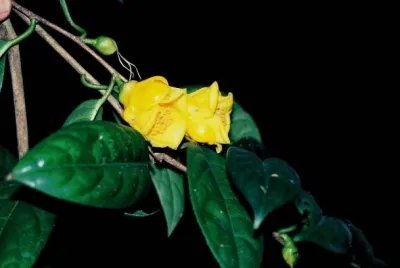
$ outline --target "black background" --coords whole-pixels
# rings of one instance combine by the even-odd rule
[[[327,214],[348,219],[365,231],[378,256],[391,264],[392,227],[394,181],[399,177],[394,171],[394,134],[395,87],[389,82],[395,74],[389,69],[394,62],[390,50],[393,33],[388,29],[395,23],[389,7],[377,6],[363,2],[352,6],[335,4],[260,4],[237,2],[185,2],[172,4],[167,1],[127,1],[122,7],[117,0],[98,1],[69,1],[73,19],[88,31],[90,37],[107,34],[116,40],[123,55],[137,65],[143,78],[158,75],[166,77],[172,85],[207,84],[218,81],[222,90],[233,92],[235,97],[253,116],[258,123],[269,154],[286,160],[296,169],[302,179],[304,187],[311,192]],[[217,266],[203,239],[188,205],[185,216],[170,239],[166,238],[166,227],[162,213],[150,218],[124,221],[106,216],[89,218],[79,214],[65,214],[60,216],[52,236],[38,263],[38,267],[77,267],[85,265],[119,267],[149,267],[163,265],[179,265],[190,267]],[[75,106],[86,99],[96,97],[99,93],[83,88],[75,71],[37,35],[33,35],[21,44],[31,147],[59,127]],[[0,97],[0,116],[1,120],[0,143],[16,154],[12,98],[8,75]],[[108,83],[110,76],[101,66],[81,49],[66,38],[49,30],[101,83]],[[58,1],[26,1],[18,2],[40,15],[73,32],[64,19]],[[265,252],[265,267],[285,267],[281,260],[278,244],[267,237]],[[13,13],[11,19],[18,33],[22,33],[27,26]],[[125,74],[114,56],[107,60]]]

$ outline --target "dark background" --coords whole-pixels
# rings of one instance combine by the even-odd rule
[[[269,155],[279,157],[289,162],[301,176],[304,187],[312,193],[326,214],[348,219],[365,231],[378,256],[390,264],[394,231],[391,226],[393,219],[394,183],[398,178],[398,172],[394,173],[394,111],[395,107],[394,86],[389,82],[394,73],[390,68],[393,63],[390,50],[393,34],[389,29],[395,22],[389,8],[365,3],[351,5],[319,4],[300,5],[286,4],[217,3],[191,2],[176,4],[148,1],[127,1],[122,7],[117,0],[98,1],[69,1],[73,19],[88,31],[89,37],[108,35],[116,40],[123,55],[138,66],[143,79],[157,74],[166,77],[172,85],[207,84],[218,81],[222,90],[233,92],[236,99],[252,114],[259,126]],[[38,263],[38,267],[77,267],[86,265],[120,267],[149,267],[163,265],[194,267],[217,267],[193,218],[191,210],[187,205],[185,217],[168,240],[163,214],[143,219],[121,220],[104,216],[91,218],[83,215],[66,213],[60,216],[51,238]],[[37,35],[33,35],[21,44],[31,146],[58,129],[75,106],[86,99],[97,97],[99,93],[83,88],[75,71]],[[9,77],[7,75],[0,100],[0,115],[1,121],[0,144],[16,153],[12,99]],[[101,83],[108,83],[110,76],[103,68],[80,48],[59,34],[49,30]],[[19,3],[66,29],[75,32],[65,21],[57,1],[21,1]],[[265,252],[265,267],[285,267],[281,260],[279,245],[267,237]],[[10,18],[19,34],[27,28],[13,13]],[[126,75],[115,57],[111,56],[108,61]]]

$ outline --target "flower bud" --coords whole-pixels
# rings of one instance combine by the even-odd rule
[[[297,263],[299,256],[297,248],[293,245],[287,245],[283,247],[282,251],[282,255],[286,263],[292,268],[293,268],[296,263]]]
[[[93,45],[97,50],[97,51],[106,56],[114,54],[117,50],[117,45],[115,41],[112,38],[104,36],[100,36],[96,38],[94,43]]]

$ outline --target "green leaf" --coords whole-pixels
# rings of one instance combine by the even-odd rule
[[[18,189],[19,185],[2,182],[0,184],[0,267],[11,267],[28,268],[33,267],[41,252],[45,245],[54,225],[55,216],[52,214],[21,201],[9,200],[9,197]]]
[[[4,54],[0,59],[0,93],[3,85],[3,84],[5,72],[6,64],[6,60],[7,54]],[[7,42],[8,41],[2,40],[0,40],[0,48],[4,46]]]
[[[151,172],[153,184],[155,188],[164,212],[165,217],[167,224],[168,232],[168,236],[170,236],[182,217],[183,216],[185,203],[184,186],[183,178],[182,174],[178,172],[167,167],[159,167],[153,164],[152,167],[152,172]]]
[[[245,111],[240,105],[237,101],[234,101],[233,109],[231,115],[231,125],[229,135],[231,143],[237,142],[244,138],[251,138],[262,144],[262,139],[259,131],[257,125],[250,114]],[[188,93],[193,92],[200,88],[205,87],[200,85],[191,85],[185,87]]]
[[[300,180],[296,172],[285,161],[275,158],[267,158],[264,162],[258,158],[256,154],[246,150],[236,147],[229,147],[227,154],[227,168],[233,182],[251,206],[254,213],[254,228],[257,229],[269,214],[280,207],[296,199],[301,192]]]
[[[64,200],[85,205],[102,208],[125,208],[131,206],[145,195],[151,184],[150,174],[148,166],[149,162],[147,143],[139,133],[131,128],[106,121],[91,121],[72,124],[57,131],[42,141],[27,153],[14,168],[8,179],[12,179],[51,196]]]
[[[95,99],[91,100],[88,100],[83,102],[75,108],[71,114],[68,117],[64,123],[63,126],[64,127],[73,123],[80,122],[97,120],[101,120],[103,111],[101,104],[99,106],[99,100]]]
[[[352,235],[347,225],[343,220],[339,219],[333,217],[323,216],[317,227],[313,231],[309,233],[300,240],[296,236],[293,240],[296,242],[312,242],[336,254],[349,254],[351,247]]]
[[[105,94],[99,99],[89,100],[85,101],[78,106],[70,115],[65,122],[63,126],[64,127],[73,123],[80,122],[98,120],[102,120],[103,109],[102,107],[108,97],[111,93],[115,83],[115,76],[113,76],[109,86],[108,87]],[[81,81],[85,81],[85,76],[82,76],[83,80]]]
[[[159,210],[149,213],[146,212],[142,210],[138,210],[132,213],[124,213],[125,216],[132,217],[137,217],[139,218],[146,217],[154,215],[159,212]]]
[[[233,107],[231,118],[231,126],[229,134],[230,139],[232,143],[239,141],[244,138],[252,138],[258,142],[262,143],[262,139],[259,131],[257,125],[250,114],[248,113],[235,101]]]
[[[251,219],[235,194],[232,189],[226,171],[224,158],[208,148],[204,148],[192,143],[187,146],[187,173],[190,197],[195,216],[208,245],[219,264],[223,268],[230,268],[259,267],[262,259],[263,250],[262,237],[255,237]]]
[[[323,217],[323,212],[314,198],[309,192],[302,191],[299,197],[295,201],[295,205],[300,215],[302,216],[303,220],[301,228],[297,235],[294,237],[294,241],[300,241],[306,237],[317,228],[321,221]]]
[[[362,267],[374,264],[383,266],[387,265],[384,262],[376,258],[373,248],[366,237],[363,231],[354,225],[350,221],[346,221],[348,227],[352,235],[352,239],[351,252],[353,256],[353,261],[358,264]]]
[[[0,179],[1,179],[7,174],[11,171],[17,161],[17,160],[11,153],[1,146],[0,147]]]

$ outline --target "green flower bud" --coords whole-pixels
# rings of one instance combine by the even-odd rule
[[[97,51],[106,56],[114,54],[117,50],[117,45],[115,41],[112,38],[104,36],[98,36],[94,41],[93,45],[97,50]]]
[[[294,267],[294,266],[297,262],[299,258],[298,249],[293,245],[287,245],[283,247],[282,251],[282,255],[286,263],[292,268]]]

